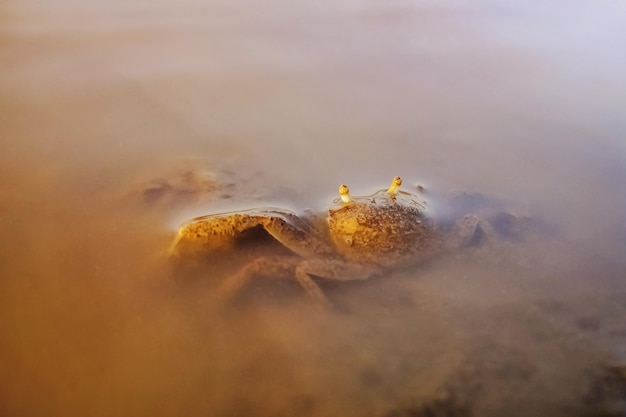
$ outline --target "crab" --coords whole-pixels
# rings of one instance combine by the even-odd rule
[[[197,217],[180,226],[171,253],[180,259],[193,253],[209,254],[232,250],[236,241],[252,231],[261,228],[291,252],[288,256],[262,256],[251,262],[226,279],[218,290],[222,299],[232,299],[253,279],[260,277],[295,279],[311,299],[320,304],[328,304],[328,300],[315,279],[321,279],[345,281],[364,280],[381,275],[390,270],[419,263],[445,251],[465,246],[491,228],[472,213],[463,216],[441,228],[426,214],[427,204],[421,196],[423,189],[418,186],[417,193],[401,192],[402,178],[394,177],[389,188],[364,197],[352,197],[346,185],[340,185],[336,205],[324,213],[299,216],[292,211],[275,208],[262,208]]]

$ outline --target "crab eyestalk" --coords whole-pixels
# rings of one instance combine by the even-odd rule
[[[350,197],[348,185],[343,184],[339,186],[339,191],[340,197],[343,203],[346,204],[350,203],[352,201]]]
[[[394,177],[389,188],[388,188],[387,192],[390,196],[390,197],[395,199],[397,195],[400,185],[401,187],[402,181],[401,177],[397,176],[395,177]]]

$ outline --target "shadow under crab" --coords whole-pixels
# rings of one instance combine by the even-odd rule
[[[339,186],[340,199],[325,213],[299,216],[290,211],[277,208],[263,208],[198,217],[181,226],[172,248],[172,256],[184,263],[185,259],[227,253],[236,249],[238,243],[251,237],[261,228],[290,252],[285,256],[262,256],[250,262],[223,282],[218,291],[218,297],[224,300],[234,298],[253,278],[262,277],[295,279],[315,302],[326,305],[327,299],[314,278],[341,281],[365,280],[396,268],[420,263],[436,255],[472,244],[486,236],[494,234],[492,227],[476,215],[468,213],[458,215],[459,209],[449,212],[440,223],[427,214],[427,204],[420,189],[416,194],[398,190],[403,180],[395,176],[389,188],[364,197],[351,197],[346,185]],[[507,219],[511,223],[516,223],[514,218]]]

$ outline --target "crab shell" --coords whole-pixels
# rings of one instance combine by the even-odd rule
[[[425,216],[423,212],[424,206],[415,200],[413,194],[401,193],[396,196],[392,196],[386,191],[381,191],[369,197],[359,197],[351,199],[349,203],[328,211],[328,224],[330,236],[337,250],[345,259],[356,262],[374,263],[384,267],[400,264],[411,259],[416,253],[421,252],[434,244],[434,230],[432,224]]]

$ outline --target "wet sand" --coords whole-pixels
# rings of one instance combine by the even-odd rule
[[[0,10],[0,234],[0,415],[59,415],[382,416],[451,415],[458,416],[623,415],[624,381],[617,376],[626,362],[626,213],[622,182],[626,178],[624,18],[610,3],[501,5],[486,1],[470,5],[396,2],[377,4],[261,2],[254,13],[244,2],[184,2],[175,4],[8,1]],[[165,255],[179,223],[195,215],[260,206],[321,210],[333,202],[338,184],[347,183],[358,196],[385,187],[395,174],[404,177],[406,189],[470,190],[494,197],[523,214],[532,214],[550,226],[550,232],[518,241],[474,248],[364,282],[323,285],[338,309],[320,312],[289,282],[256,282],[229,310],[214,313],[212,291],[227,271],[215,270],[187,275],[174,272]],[[235,269],[252,255],[242,254],[230,267]]]

